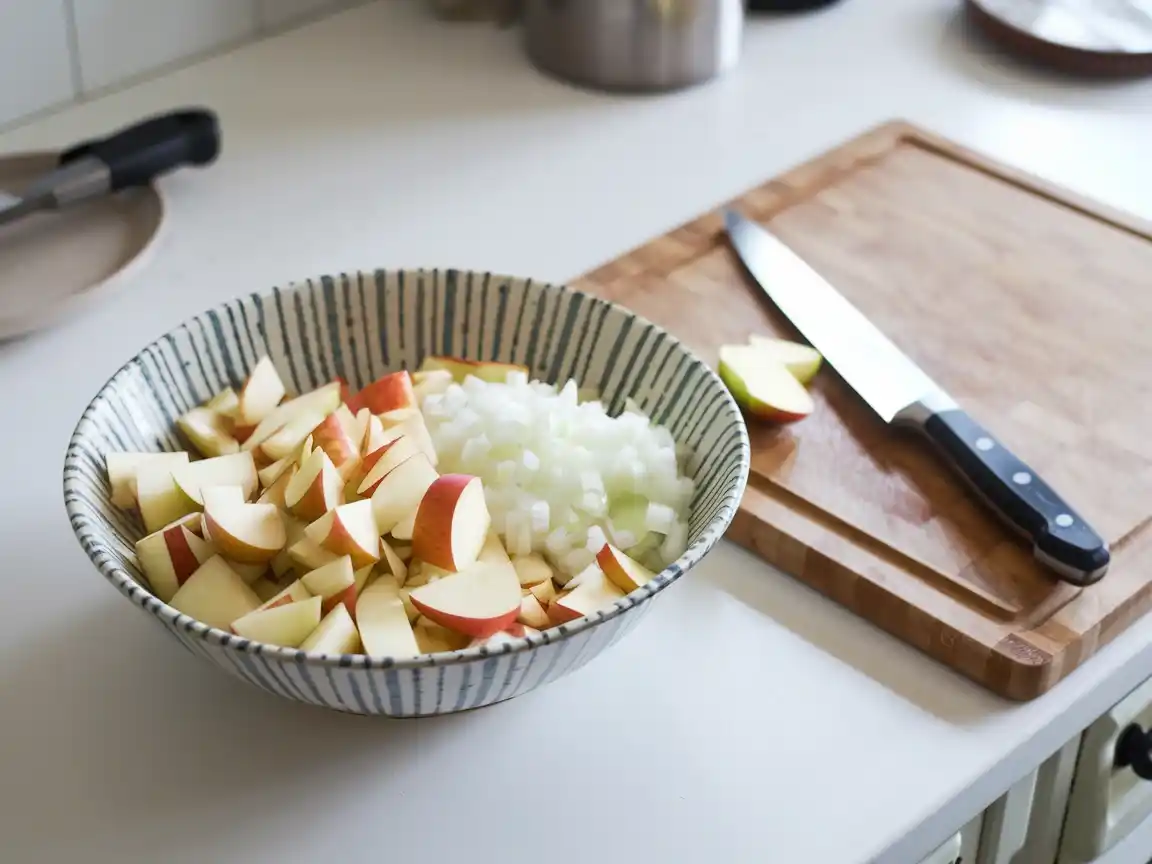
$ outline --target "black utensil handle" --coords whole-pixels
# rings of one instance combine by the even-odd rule
[[[66,150],[59,159],[61,165],[92,155],[109,167],[112,190],[146,185],[159,176],[186,165],[207,165],[217,158],[220,148],[219,121],[213,112],[202,109],[190,109],[156,116],[120,130],[104,138],[87,140]]]
[[[924,422],[924,431],[958,469],[1009,523],[1032,540],[1036,557],[1065,581],[1081,586],[1096,583],[1105,573],[1110,561],[1110,554],[1106,543],[1068,504],[1025,463],[1008,450],[977,422],[961,409],[950,409],[930,415]]]

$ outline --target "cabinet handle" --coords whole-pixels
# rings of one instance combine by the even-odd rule
[[[1117,740],[1114,756],[1114,765],[1119,768],[1130,767],[1137,776],[1145,780],[1152,780],[1152,732],[1145,732],[1138,724],[1134,723],[1126,727]]]

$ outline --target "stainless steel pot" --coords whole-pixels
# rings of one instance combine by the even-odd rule
[[[744,0],[526,0],[524,11],[527,47],[531,60],[544,71],[574,82],[603,89],[637,91],[672,90],[704,82],[733,68],[739,60],[743,33]]]

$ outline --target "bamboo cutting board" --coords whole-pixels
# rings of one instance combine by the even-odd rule
[[[924,441],[884,425],[829,367],[812,384],[818,410],[801,423],[778,428],[751,420],[752,478],[729,537],[884,629],[1005,697],[1024,701],[1045,692],[1152,605],[1152,228],[903,123],[882,126],[730,202],[793,247],[1002,441],[1039,472],[1111,542],[1114,564],[1102,582],[1083,590],[1055,581],[1031,560],[1030,549],[984,509]],[[741,342],[754,332],[799,338],[743,273],[725,238],[719,208],[578,279],[575,286],[612,299],[669,329],[713,364],[724,343]]]

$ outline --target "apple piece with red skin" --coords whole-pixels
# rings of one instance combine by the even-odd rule
[[[437,482],[439,475],[422,453],[416,452],[403,461],[395,465],[376,485],[370,502],[377,530],[380,535],[394,533],[397,526],[407,519],[413,519],[424,497],[432,486]],[[395,539],[412,539],[410,532],[407,538],[397,537]]]
[[[477,560],[488,536],[491,521],[481,480],[473,475],[449,474],[436,478],[423,495],[417,511],[412,534],[413,555],[423,561],[456,573],[469,566]],[[517,597],[519,597],[519,583],[517,578]]]
[[[365,454],[371,454],[378,451],[388,444],[383,424],[379,417],[368,413],[361,450]],[[367,413],[367,409],[363,409],[363,413]]]
[[[256,427],[241,445],[243,450],[257,450],[270,438],[286,426],[302,416],[314,417],[319,415],[298,442],[303,440],[307,433],[337,408],[340,403],[340,385],[335,381],[308,393],[282,403],[272,410]],[[275,461],[288,453],[284,453],[268,461]]]
[[[284,473],[260,495],[256,502],[262,504],[272,504],[283,510],[287,511],[286,498],[286,490],[297,471],[296,465],[290,465],[288,470]]]
[[[440,356],[432,356],[425,359],[419,370],[424,372],[442,369],[450,372],[457,383],[461,383],[470,375],[488,383],[504,383],[511,372],[518,372],[528,375],[528,370],[526,366],[490,361],[475,361],[452,357]]]
[[[491,545],[499,546],[499,541],[493,536],[485,538],[488,549],[482,557],[458,572],[413,590],[410,596],[412,604],[425,616],[445,627],[475,638],[484,638],[505,629],[517,619],[521,609],[521,598],[519,580],[513,567],[506,554],[497,555]]]
[[[751,346],[725,345],[720,350],[719,375],[739,405],[748,413],[756,418],[781,424],[799,421],[812,413],[815,407],[811,395],[783,365],[764,352]]]
[[[239,563],[267,565],[285,546],[287,539],[286,529],[279,510],[275,505],[238,503],[229,495],[221,494],[221,489],[210,489],[205,492],[204,524],[207,536],[212,540],[221,554]],[[226,492],[230,487],[223,487]]]
[[[389,422],[384,419],[385,414],[380,416],[384,429],[383,438],[386,443],[398,438],[403,437],[412,439],[435,467],[438,463],[438,458],[435,447],[422,414],[414,410],[412,413],[395,422]]]
[[[106,455],[106,468],[111,489],[111,504],[121,508],[129,508],[137,505],[137,473],[146,466],[170,470],[180,464],[186,464],[189,460],[189,454],[183,451],[158,453],[145,452],[113,452]]]
[[[233,621],[258,608],[261,604],[259,598],[228,565],[221,556],[215,555],[193,573],[168,602],[171,607],[210,626],[226,631]]]
[[[176,422],[178,428],[202,456],[213,457],[237,453],[240,449],[240,444],[231,434],[232,427],[226,418],[206,408],[197,407],[180,416]]]
[[[519,639],[532,635],[539,635],[540,630],[515,621],[506,629],[483,639],[475,639],[465,647],[473,648],[485,646],[494,647],[514,642]]]
[[[284,385],[273,363],[268,357],[264,356],[256,364],[238,395],[238,408],[236,419],[240,425],[252,425],[260,423],[278,406],[286,394]]]
[[[301,579],[297,579],[276,593],[258,607],[261,610],[307,600],[313,596],[307,589]]]
[[[809,384],[820,370],[824,359],[816,349],[808,345],[759,335],[751,335],[748,342],[758,350],[764,352],[770,357],[781,364],[803,385]]]
[[[401,599],[399,586],[394,577],[382,576],[364,590],[356,602],[357,622],[365,654],[376,657],[409,657],[417,655],[421,652]]]
[[[538,629],[544,629],[550,626],[549,615],[538,599],[532,593],[522,598],[517,620],[522,624]]]
[[[610,609],[616,601],[624,597],[624,592],[606,577],[597,565],[592,565],[581,573],[577,587],[556,597],[549,606],[549,617],[553,624],[561,624],[574,621],[602,610]]]
[[[372,564],[379,560],[380,550],[380,536],[373,513],[372,500],[364,500],[336,507],[309,525],[304,535],[323,548],[337,555],[351,555],[352,564],[357,568]]]
[[[417,640],[421,647],[422,653],[435,653],[439,651],[450,651],[461,650],[467,647],[472,638],[441,625],[424,616],[420,615],[413,623],[413,627]]]
[[[352,616],[342,603],[331,609],[316,628],[299,647],[303,651],[311,653],[334,655],[354,654],[360,652],[360,636]]]
[[[341,405],[336,411],[321,422],[312,432],[314,446],[323,449],[327,454],[343,480],[347,481],[356,469],[361,457],[357,437],[356,419],[351,415],[346,406]]]
[[[298,648],[321,623],[321,600],[318,596],[306,600],[251,612],[233,621],[230,629],[238,636],[256,642],[288,648]]]
[[[398,436],[379,449],[369,454],[362,460],[361,467],[365,475],[357,491],[362,497],[371,498],[382,479],[399,464],[414,455],[421,452],[419,445],[414,439],[406,436]]]
[[[615,585],[627,595],[655,578],[655,574],[611,544],[607,542],[597,554],[596,561],[605,576]]]
[[[298,415],[266,439],[256,451],[262,460],[270,462],[293,456],[300,452],[302,445],[327,418],[322,411],[316,410]]]
[[[164,602],[169,602],[184,582],[204,563],[217,553],[213,544],[199,537],[192,528],[199,526],[200,519],[199,514],[189,514],[136,542],[137,558],[155,596]]]
[[[363,407],[367,407],[373,415],[377,415],[397,409],[417,406],[411,377],[405,369],[398,372],[386,374],[361,390],[347,403],[350,410],[355,414]]]
[[[341,483],[339,475],[328,456],[322,449],[317,448],[311,454],[294,476],[285,491],[285,502],[290,513],[299,518],[311,523],[341,504]]]

